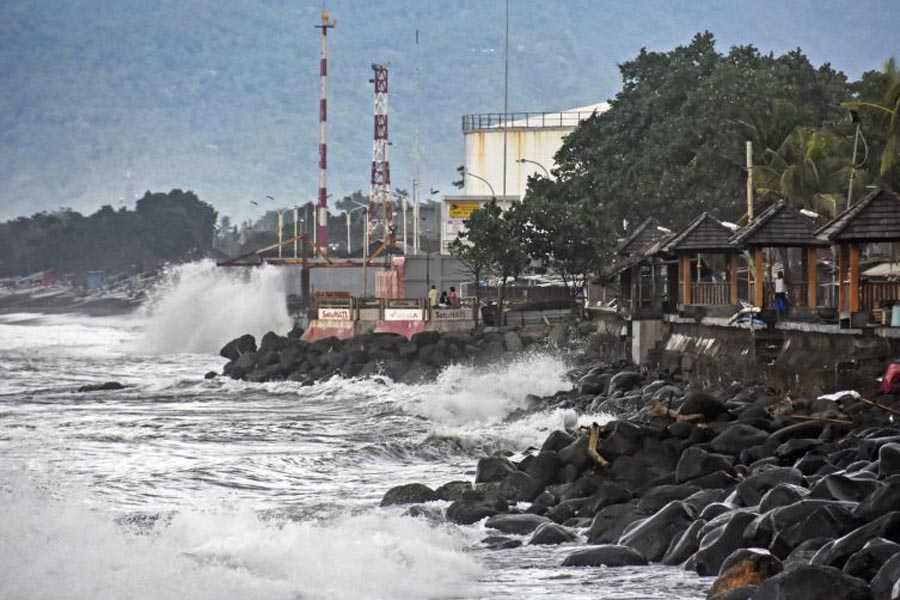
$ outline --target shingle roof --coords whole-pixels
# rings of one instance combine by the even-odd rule
[[[900,241],[900,195],[887,190],[880,189],[874,191],[818,230],[816,234],[820,239],[832,242],[849,242],[853,241],[864,242]]]
[[[637,226],[631,234],[622,241],[617,249],[618,254],[627,255],[641,252],[647,247],[664,235],[664,233],[658,230],[659,224],[655,218],[650,217]]]
[[[824,242],[815,236],[815,225],[813,220],[781,200],[762,212],[753,222],[737,232],[731,239],[731,243],[737,246],[796,247],[823,246]]]
[[[671,252],[691,252],[710,251],[727,253],[736,252],[736,248],[729,242],[734,232],[708,213],[704,212],[666,244],[663,250]]]
[[[614,262],[604,273],[607,278],[612,277],[636,265],[644,262],[653,257],[664,253],[663,249],[668,241],[674,238],[676,234],[671,232],[667,233],[657,230],[660,235],[654,240],[643,248],[640,252],[629,255]]]

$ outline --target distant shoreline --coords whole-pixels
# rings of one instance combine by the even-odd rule
[[[6,314],[20,312],[37,312],[49,314],[55,314],[76,313],[92,317],[102,317],[124,315],[132,312],[141,304],[139,300],[121,297],[99,296],[82,296],[67,290],[38,291],[30,290],[21,292],[0,293],[0,314]]]

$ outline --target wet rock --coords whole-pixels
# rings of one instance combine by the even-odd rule
[[[734,510],[734,506],[724,502],[716,502],[708,505],[701,511],[698,518],[708,522],[725,513]]]
[[[219,353],[223,357],[233,361],[238,359],[241,355],[249,353],[255,353],[257,349],[255,338],[251,334],[246,334],[232,340],[223,346]]]
[[[790,484],[802,486],[805,484],[805,477],[796,469],[784,467],[785,468],[772,468],[758,472],[744,479],[737,487],[737,496],[743,506],[754,506],[759,504],[765,492],[779,484]]]
[[[675,501],[670,503],[630,531],[624,533],[618,543],[635,549],[648,560],[655,562],[660,561],[673,540],[680,535],[690,526],[695,516],[691,508],[682,502]]]
[[[555,523],[542,523],[535,531],[528,543],[530,545],[555,545],[575,541],[578,537],[567,528]]]
[[[744,449],[764,443],[769,438],[769,434],[766,432],[746,424],[738,423],[727,428],[710,442],[710,448],[715,452],[736,456]]]
[[[723,563],[718,576],[710,588],[708,596],[712,597],[750,586],[757,586],[767,579],[781,573],[783,569],[781,561],[766,550],[755,548],[745,548],[737,550],[727,557]]]
[[[443,522],[443,516],[442,511],[439,507],[422,505],[411,505],[404,513],[404,515],[414,518],[423,518],[432,523],[437,524]]]
[[[563,561],[562,566],[571,566],[582,567],[586,566],[597,567],[601,566],[608,567],[637,566],[646,565],[648,561],[632,548],[619,545],[600,545],[577,551],[571,554]]]
[[[793,549],[783,561],[784,569],[787,570],[800,565],[808,565],[813,556],[825,545],[832,541],[827,538],[821,537],[817,537],[806,540]]]
[[[639,373],[632,371],[621,371],[610,379],[607,395],[611,396],[615,392],[620,390],[626,392],[639,387],[643,379]]]
[[[595,515],[588,532],[588,541],[593,544],[609,544],[618,540],[627,526],[642,516],[636,511],[637,500],[626,503],[610,505],[599,510]]]
[[[525,514],[502,514],[489,517],[485,523],[485,527],[496,529],[504,533],[511,534],[524,535],[532,532],[543,524],[552,522],[546,517],[527,513]]]
[[[772,442],[778,445],[790,439],[797,438],[818,438],[821,434],[824,427],[823,423],[815,421],[805,421],[798,423],[783,427],[770,434]]]
[[[900,578],[900,554],[895,554],[884,563],[871,581],[871,586],[872,600],[894,600],[898,597],[893,592]]]
[[[724,471],[716,471],[716,472],[701,476],[687,481],[686,483],[702,489],[730,489],[736,486],[740,481],[737,477]]]
[[[725,403],[709,393],[697,391],[692,391],[687,394],[679,410],[680,415],[694,415],[698,414],[702,415],[706,421],[712,421],[727,411]]]
[[[489,536],[482,539],[481,542],[486,548],[493,550],[510,549],[520,547],[523,541],[503,536]]]
[[[488,496],[475,492],[467,492],[460,499],[453,502],[447,509],[446,515],[448,520],[458,524],[466,525],[475,523],[487,517],[493,516],[508,509],[508,504],[501,498],[494,496]]]
[[[286,347],[288,343],[288,339],[269,330],[261,339],[258,352],[261,354],[266,354],[270,352],[278,353]]]
[[[763,582],[753,596],[753,600],[871,600],[868,586],[864,581],[847,575],[835,568],[819,566],[799,566],[793,569],[783,572]]]
[[[880,488],[875,491],[867,498],[859,504],[854,514],[857,517],[867,521],[873,520],[879,516],[891,511],[900,509],[900,476],[896,475],[888,478]]]
[[[871,522],[860,527],[822,547],[811,560],[811,564],[830,566],[842,568],[849,557],[858,551],[871,539],[879,537],[895,542],[900,543],[900,512],[896,511],[884,515]]]
[[[780,484],[773,487],[764,494],[759,503],[759,509],[762,514],[776,508],[789,505],[804,499],[810,492],[805,488],[801,486],[792,484]]]
[[[598,511],[607,506],[624,503],[630,501],[633,495],[629,490],[621,486],[611,482],[605,482],[598,486],[581,506],[578,511],[579,516],[593,517]]]
[[[706,507],[714,503],[720,502],[726,497],[726,490],[722,489],[702,489],[683,499],[684,503],[690,506],[695,513],[699,514],[703,512]]]
[[[721,593],[707,596],[707,600],[752,600],[754,593],[758,590],[758,586],[745,586],[743,587],[735,588]]]
[[[218,373],[215,371],[209,371],[204,375],[204,379],[209,380],[214,379],[218,377]]]
[[[401,504],[414,504],[433,501],[439,499],[434,490],[420,483],[411,483],[393,487],[388,490],[383,497],[380,504],[382,506],[387,506]]]
[[[725,521],[723,525],[709,532],[701,539],[699,548],[695,556],[697,573],[702,576],[713,576],[719,573],[720,568],[724,561],[730,554],[744,545],[743,533],[746,528],[755,518],[754,514],[742,511],[734,511]]]
[[[541,484],[526,473],[521,471],[514,471],[508,475],[502,480],[500,489],[503,496],[512,502],[531,502],[539,495],[543,488]]]
[[[112,391],[125,389],[126,386],[116,381],[109,381],[101,384],[88,384],[80,386],[77,390],[78,393],[94,392],[99,391]]]
[[[589,437],[585,434],[580,434],[573,442],[558,451],[558,457],[563,465],[573,465],[579,472],[589,466],[593,461],[587,452]]]
[[[570,444],[574,441],[574,437],[570,434],[561,430],[555,430],[546,438],[541,448],[541,452],[556,452]]]
[[[467,481],[452,481],[442,485],[435,490],[435,494],[438,499],[448,501],[455,501],[461,499],[466,492],[471,492],[473,489],[472,485]]]
[[[839,474],[831,474],[822,478],[810,490],[810,497],[859,502],[871,495],[882,485],[874,479],[851,477]],[[878,514],[882,514],[888,511],[882,511]]]
[[[603,435],[600,441],[600,452],[606,459],[624,455],[632,455],[641,450],[645,433],[641,427],[627,421],[611,421],[605,425]]]
[[[482,483],[501,481],[516,470],[515,466],[506,458],[497,456],[492,456],[478,459],[475,482]]]
[[[683,452],[676,466],[675,477],[676,482],[683,483],[699,477],[719,471],[733,472],[732,461],[729,457],[719,454],[711,453],[697,446],[692,446]]]
[[[667,550],[663,557],[661,562],[666,565],[675,566],[682,564],[698,550],[700,541],[699,534],[706,521],[702,519],[697,519],[677,538]]]
[[[879,450],[879,473],[882,478],[886,478],[890,476],[900,474],[900,443],[889,443],[882,446]]]
[[[881,538],[876,538],[869,541],[858,551],[849,557],[842,570],[847,574],[867,581],[871,581],[885,562],[900,551],[900,544]]]
[[[646,514],[650,514],[659,510],[670,502],[676,500],[681,500],[696,493],[700,489],[693,486],[681,484],[683,485],[663,485],[651,488],[643,494],[638,503],[638,511]]]
[[[784,442],[777,447],[775,451],[775,456],[785,462],[797,460],[813,450],[821,446],[823,442],[817,439],[801,438],[795,438]],[[819,459],[824,463],[824,458]]]
[[[412,343],[419,349],[436,344],[440,338],[440,333],[436,331],[423,331],[413,335],[411,339]]]

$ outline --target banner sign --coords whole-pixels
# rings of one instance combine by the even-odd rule
[[[351,318],[351,310],[348,308],[319,308],[318,313],[318,320],[344,320],[349,321]]]
[[[454,201],[449,203],[448,210],[448,217],[451,219],[468,219],[474,211],[480,207],[480,203],[471,201]]]
[[[389,321],[418,320],[422,320],[422,310],[417,308],[385,308],[384,313],[384,320]]]

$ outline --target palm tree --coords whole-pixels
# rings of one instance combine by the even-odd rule
[[[851,110],[857,110],[871,113],[879,126],[883,128],[885,143],[880,162],[880,175],[887,180],[890,174],[900,163],[900,72],[895,59],[891,58],[884,64],[882,82],[882,95],[879,101],[848,101],[841,105]]]
[[[843,201],[847,183],[852,166],[850,162],[851,154],[848,140],[831,130],[797,126],[787,137],[776,150],[766,149],[765,154],[768,164],[754,168],[754,187],[761,195],[780,198],[799,208],[806,208],[831,216],[835,215]],[[861,193],[866,183],[865,173],[858,170],[854,185]]]

